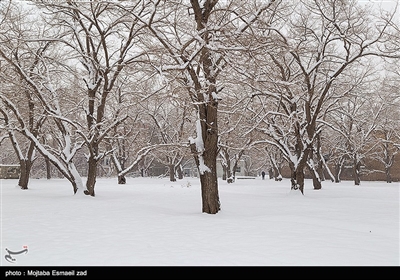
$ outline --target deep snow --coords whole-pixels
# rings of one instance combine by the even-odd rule
[[[312,190],[312,181],[306,181],[305,195],[290,190],[290,182],[286,179],[280,182],[258,179],[238,179],[233,185],[219,180],[221,211],[215,215],[201,213],[200,184],[198,178],[186,178],[173,183],[166,178],[128,178],[126,185],[117,185],[117,178],[102,178],[97,181],[96,197],[74,196],[69,181],[62,179],[31,179],[29,190],[23,191],[16,187],[17,180],[1,180],[1,266],[8,266],[324,266],[399,266],[399,183],[363,182],[361,186],[354,186],[352,182],[333,183],[324,181],[322,190]],[[5,259],[6,249],[15,252],[28,248],[27,254],[12,255],[17,260],[11,264]]]

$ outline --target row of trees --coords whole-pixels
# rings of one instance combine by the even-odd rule
[[[370,7],[346,0],[312,1],[238,1],[198,0],[184,1],[136,0],[132,1],[23,1],[2,1],[0,24],[0,110],[1,142],[10,141],[22,170],[19,185],[26,190],[37,151],[71,183],[74,192],[94,196],[99,166],[104,159],[111,158],[118,175],[118,183],[126,183],[125,175],[140,165],[144,166],[154,157],[169,167],[172,181],[176,172],[182,176],[181,166],[191,153],[200,174],[203,212],[213,214],[220,210],[217,174],[217,157],[221,158],[228,182],[233,182],[234,172],[240,159],[247,155],[255,166],[261,166],[266,162],[274,168],[277,178],[282,161],[287,161],[291,171],[291,189],[304,192],[304,170],[309,169],[316,189],[320,189],[327,158],[337,166],[331,177],[338,181],[344,160],[352,160],[357,185],[363,158],[368,155],[377,157],[384,165],[384,170],[389,177],[395,155],[399,150],[399,57],[399,26],[395,19],[397,5],[392,12],[374,10]],[[86,158],[87,180],[83,184],[81,171],[76,164],[83,154]]]

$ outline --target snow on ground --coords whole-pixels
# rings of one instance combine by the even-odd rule
[[[102,178],[97,181],[96,197],[75,196],[67,180],[59,179],[31,179],[29,191],[22,191],[16,187],[17,180],[1,180],[1,266],[222,266],[399,266],[399,183],[363,182],[361,186],[354,186],[352,181],[338,184],[324,181],[322,190],[313,190],[311,181],[306,181],[305,196],[290,190],[290,182],[286,179],[280,182],[257,179],[238,179],[233,185],[219,180],[219,190],[222,211],[215,215],[201,213],[200,184],[198,178],[186,178],[173,183],[166,178],[128,178],[126,185],[118,185],[116,178]],[[16,252],[28,247],[28,253],[13,255],[16,261],[12,264],[5,259],[6,249]]]

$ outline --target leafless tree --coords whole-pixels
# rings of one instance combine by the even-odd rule
[[[196,109],[198,116],[196,137],[190,138],[191,149],[198,167],[202,189],[202,211],[211,214],[217,213],[220,209],[216,168],[216,159],[218,155],[218,111],[220,87],[218,77],[224,69],[226,52],[233,48],[230,44],[240,42],[240,38],[250,34],[249,29],[260,16],[278,1],[266,1],[261,4],[257,1],[243,2],[239,1],[191,0],[189,5],[184,1],[164,2],[154,1],[154,11],[146,23],[153,36],[160,43],[164,53],[158,58],[159,64],[158,68],[161,73],[165,71],[181,72],[181,83],[187,87],[187,91]]]
[[[248,83],[254,92],[253,98],[262,104],[270,102],[269,107],[260,104],[259,112],[253,112],[258,128],[273,140],[269,142],[279,148],[288,162],[292,172],[291,179],[291,189],[304,191],[304,170],[314,152],[316,140],[323,129],[325,116],[331,106],[351,90],[351,86],[345,87],[340,87],[341,91],[334,90],[342,78],[356,69],[363,67],[366,57],[382,57],[391,56],[396,57],[398,53],[388,53],[385,45],[391,37],[394,13],[383,18],[375,15],[368,7],[361,6],[355,1],[302,1],[294,4],[285,24],[281,30],[275,38],[276,48],[265,56],[262,52],[254,53],[251,63],[257,63],[258,67],[253,72],[241,70],[252,80]],[[320,180],[316,177],[315,183],[320,184]],[[317,176],[317,172],[312,173]]]
[[[107,145],[102,145],[109,132],[125,120],[127,115],[110,116],[108,107],[112,95],[116,94],[117,90],[115,86],[120,78],[121,71],[127,66],[140,65],[146,52],[140,46],[140,37],[144,31],[140,18],[148,15],[147,7],[151,5],[150,1],[139,1],[119,2],[77,2],[71,1],[50,3],[43,1],[41,7],[50,11],[53,16],[49,22],[56,28],[61,28],[64,32],[62,40],[66,47],[72,50],[82,66],[80,72],[86,87],[85,94],[86,131],[77,129],[84,141],[88,152],[88,172],[85,193],[95,197],[95,186],[97,174],[98,164],[110,151],[106,150]]]
[[[2,43],[0,50],[0,56],[7,67],[7,71],[2,72],[2,80],[13,87],[2,87],[0,111],[4,117],[7,131],[19,160],[21,171],[19,186],[23,189],[27,189],[31,168],[36,157],[34,150],[38,149],[47,159],[51,159],[71,182],[76,193],[80,178],[76,176],[73,164],[68,162],[73,159],[70,155],[70,137],[68,125],[62,121],[62,113],[59,109],[56,90],[50,77],[60,69],[55,62],[58,58],[54,49],[50,50],[51,42],[31,40],[33,36],[46,36],[48,32],[46,26],[35,23],[36,18],[29,18],[30,10],[21,10],[17,3],[8,9],[10,13],[3,19],[2,30],[8,31],[0,34]],[[53,118],[61,131],[64,139],[60,142],[65,160],[64,165],[39,142],[44,132],[43,126],[45,122],[50,123],[49,117]],[[20,139],[15,133],[22,134],[27,142],[26,152],[24,154]]]

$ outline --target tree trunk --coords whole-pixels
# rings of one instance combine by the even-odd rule
[[[298,169],[292,173],[291,184],[291,189],[294,190],[300,190],[303,195],[304,193],[304,171]]]
[[[176,170],[178,175],[178,179],[181,180],[182,180],[184,176],[183,177],[183,172],[182,165],[180,164],[176,166]]]
[[[307,164],[309,165],[307,165],[313,181],[313,184],[314,190],[318,190],[322,189],[322,187],[321,180],[317,171],[313,165]]]
[[[218,213],[220,209],[220,204],[218,190],[218,182],[216,170],[216,159],[218,154],[216,142],[214,149],[205,147],[204,153],[199,155],[197,151],[196,144],[191,144],[191,150],[194,155],[194,158],[199,171],[201,187],[202,201],[202,213],[214,214]],[[203,155],[204,164],[209,169],[206,171],[202,170],[201,171],[199,157]]]
[[[126,184],[126,177],[123,175],[118,175],[118,184]]]
[[[90,155],[88,162],[88,173],[86,185],[86,189],[84,192],[86,195],[95,196],[95,192],[94,190],[96,182],[97,174],[97,161],[94,157],[93,155]]]
[[[19,180],[18,185],[21,189],[25,190],[28,189],[29,179],[30,179],[30,175],[34,160],[35,144],[31,141],[29,145],[27,153],[26,158],[21,159],[19,160],[20,164],[20,167],[21,171]]]
[[[276,166],[275,165],[273,169],[274,173],[274,177],[275,181],[280,181],[282,180],[282,176],[280,171],[278,167]]]
[[[214,214],[218,213],[220,209],[220,204],[218,190],[218,186],[216,170],[216,160],[213,167],[212,159],[206,161],[205,159],[205,164],[210,168],[211,172],[205,172],[202,174],[200,173],[201,188],[202,198],[202,213]]]
[[[392,183],[391,170],[391,166],[387,166],[386,168],[385,166],[386,181],[388,183]]]
[[[226,181],[224,180],[227,180],[227,169],[226,165],[222,165],[223,170],[222,179],[222,180]]]
[[[354,181],[355,185],[360,185],[361,179],[360,181],[360,176],[361,162],[360,162],[356,159],[354,159],[353,170]]]
[[[46,172],[46,177],[49,181],[51,178],[51,163],[49,159],[47,158],[45,158]]]
[[[339,183],[340,181],[340,176],[342,169],[343,164],[339,162],[340,163],[336,163],[335,166],[335,173],[334,175],[335,179],[335,183]]]
[[[175,182],[176,181],[175,174],[175,168],[174,164],[169,164],[169,177],[171,182]]]
[[[300,190],[303,195],[304,193],[304,165],[298,165],[296,169],[293,164],[294,163],[289,163],[289,164],[291,171],[291,190]]]
[[[231,166],[229,158],[229,156],[226,163],[226,177],[227,183],[233,183],[233,175],[231,170]]]
[[[317,168],[316,170],[321,181],[325,181],[325,179],[324,168],[322,160],[319,160],[318,163]]]
[[[29,159],[23,159],[25,160],[20,160],[20,169],[21,171],[18,183],[18,185],[21,189],[26,190],[28,189],[28,187],[32,163]]]
[[[198,125],[197,130],[198,143],[191,143],[191,147],[192,153],[195,152],[195,159],[200,174],[200,178],[202,195],[202,212],[210,214],[216,214],[220,209],[220,204],[218,190],[217,170],[216,161],[218,154],[218,119],[217,114],[218,110],[217,85],[217,77],[219,69],[215,62],[215,57],[212,50],[208,48],[208,43],[212,37],[209,33],[208,28],[208,19],[218,1],[205,1],[204,5],[199,5],[199,1],[190,1],[194,13],[194,17],[197,25],[196,28],[199,34],[206,44],[201,50],[199,57],[205,83],[202,82],[198,72],[191,67],[187,69],[195,88],[197,100]]]
[[[203,105],[198,109],[203,110],[203,114],[199,114],[201,120],[207,119],[207,124],[200,121],[201,127],[201,131],[198,131],[198,135],[200,132],[203,140],[204,149],[199,151],[198,147],[195,143],[191,143],[190,147],[196,163],[199,173],[201,186],[202,200],[202,213],[214,214],[218,213],[220,209],[220,204],[218,190],[217,165],[216,161],[218,154],[217,114],[217,106],[207,106]],[[200,160],[200,159],[204,162],[204,167]],[[204,110],[208,113],[204,114]],[[206,119],[203,115],[207,115]]]
[[[268,169],[269,179],[273,179],[274,177],[274,173],[272,168],[271,167]]]

